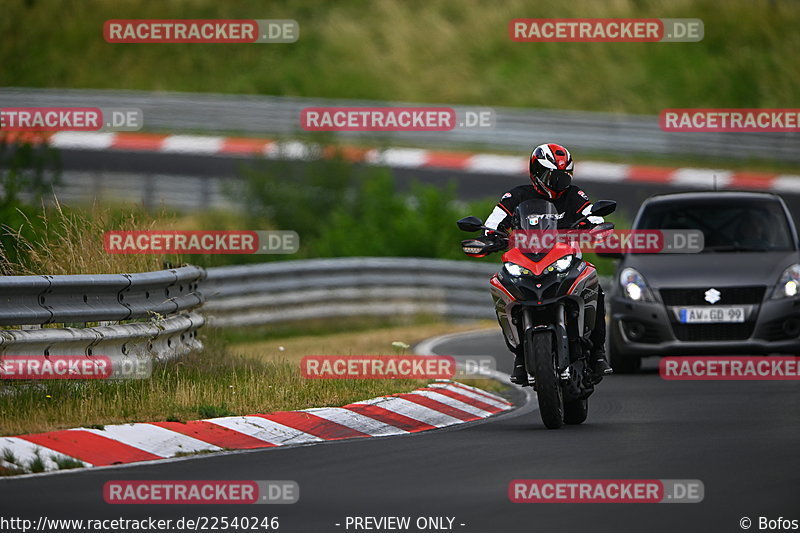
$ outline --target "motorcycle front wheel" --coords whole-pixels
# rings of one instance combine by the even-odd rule
[[[553,347],[553,335],[551,331],[542,331],[533,335],[531,344],[525,347],[527,368],[532,369],[535,379],[540,415],[545,426],[549,429],[558,429],[564,424],[564,407],[563,396],[557,373],[557,367],[555,363],[555,351]]]
[[[588,398],[584,398],[564,403],[564,423],[571,425],[582,424],[586,419],[588,415]]]

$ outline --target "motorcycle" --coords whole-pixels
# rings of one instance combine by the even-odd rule
[[[490,278],[490,288],[498,320],[508,347],[514,352],[521,348],[527,374],[534,377],[522,386],[533,386],[537,393],[540,415],[547,429],[556,429],[565,424],[580,424],[586,420],[588,413],[588,399],[602,378],[593,374],[589,358],[591,346],[590,336],[594,325],[598,302],[599,282],[595,267],[583,259],[580,248],[573,242],[554,242],[550,250],[539,249],[534,253],[526,252],[513,245],[502,256],[503,268]],[[559,215],[552,203],[541,199],[533,199],[520,203],[512,217],[512,230],[538,230],[542,232],[558,230]],[[462,249],[468,256],[479,257],[508,248],[510,233],[491,230],[497,239],[495,243],[472,239],[462,241]],[[601,199],[592,206],[591,213],[575,221],[571,228],[586,224],[589,216],[605,216],[616,210],[616,202]],[[487,229],[479,218],[471,216],[458,221],[458,227],[467,233]],[[598,233],[613,229],[613,223],[602,223],[591,230]]]

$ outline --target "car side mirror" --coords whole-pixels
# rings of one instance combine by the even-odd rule
[[[593,216],[604,216],[608,215],[612,213],[616,210],[617,203],[615,201],[607,200],[599,200],[592,205],[591,214]]]
[[[483,222],[478,218],[474,216],[469,216],[458,220],[457,224],[459,228],[463,231],[468,232],[473,232],[481,230],[483,227]]]

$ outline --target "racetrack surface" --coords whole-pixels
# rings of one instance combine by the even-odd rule
[[[740,531],[739,519],[748,515],[758,528],[758,516],[800,518],[798,501],[800,422],[797,382],[681,382],[660,380],[653,361],[646,361],[643,373],[606,378],[591,399],[589,420],[583,425],[553,431],[545,430],[533,403],[487,421],[417,435],[336,442],[275,450],[257,451],[16,479],[0,479],[0,498],[4,516],[92,518],[210,516],[279,516],[280,531],[318,533],[345,531],[346,516],[455,516],[455,531],[488,532],[524,529],[556,532],[593,531]],[[104,482],[122,479],[222,479],[296,480],[300,485],[300,500],[297,504],[240,506],[106,505],[101,495]],[[700,479],[705,485],[705,501],[694,504],[511,504],[507,495],[509,481],[520,478],[601,478]],[[495,355],[501,370],[510,371],[510,358],[498,333],[494,331],[450,337],[435,348],[438,354]]]

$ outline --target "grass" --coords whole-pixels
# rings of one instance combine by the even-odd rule
[[[467,331],[496,325],[494,321],[485,320],[455,325],[441,322],[418,322],[412,325],[402,325],[386,326],[364,331],[357,324],[353,330],[333,333],[322,333],[318,331],[313,335],[295,335],[288,337],[246,341],[235,344],[236,350],[251,357],[268,361],[275,360],[299,361],[303,356],[314,354],[337,355],[395,355],[399,353],[408,353],[406,349],[398,348],[403,345],[410,347],[428,338],[440,335]],[[483,379],[459,379],[462,383],[499,393],[508,387],[496,381]],[[348,327],[343,323],[339,323],[339,329]]]
[[[510,0],[489,3],[479,0],[341,1],[322,3],[311,0],[273,0],[267,7],[259,0],[220,2],[212,0],[183,0],[171,2],[86,0],[81,2],[6,0],[0,20],[0,63],[0,86],[134,89],[261,94],[514,106],[654,114],[667,107],[798,107],[800,70],[796,57],[800,44],[800,10],[793,0],[754,1],[750,0],[574,0],[570,2]],[[104,20],[128,18],[290,18],[300,22],[300,40],[293,44],[108,44],[100,37]],[[698,43],[514,43],[507,37],[509,20],[533,17],[630,17],[701,18],[705,24],[705,39]]]
[[[18,464],[18,460],[14,454],[10,449],[6,448],[5,447],[2,451],[2,460],[8,463],[14,464]]]
[[[152,214],[136,206],[101,207],[94,205],[84,208],[72,208],[63,206],[56,199],[53,204],[39,211],[36,221],[26,216],[23,223],[18,227],[1,226],[5,236],[13,238],[15,261],[4,247],[0,247],[0,275],[115,274],[161,270],[169,264],[181,264],[181,256],[173,256],[138,254],[108,254],[103,247],[103,236],[106,230],[136,230],[169,229],[175,224],[175,218],[165,212]]]
[[[15,456],[11,450],[7,448],[2,448],[2,459],[6,464],[0,466],[0,477],[7,476],[14,476],[29,473],[41,473],[48,469],[42,454],[43,450],[37,447],[33,453],[34,457],[25,464]],[[81,468],[85,466],[82,462],[73,458],[65,456],[51,455],[50,458],[55,465],[55,470],[63,470]]]
[[[32,473],[37,473],[44,472],[46,469],[44,462],[41,456],[41,452],[37,449],[34,454],[34,458],[29,462],[27,466],[27,470]]]
[[[216,418],[230,416],[234,415],[235,413],[229,410],[225,404],[220,406],[212,405],[200,405],[198,408],[198,413],[199,417],[204,419],[209,418]]]
[[[68,457],[60,457],[54,456],[52,460],[56,463],[58,470],[65,470],[79,468],[83,468],[84,466],[82,462],[78,460]]]
[[[233,327],[215,330],[215,334],[221,338],[235,345],[238,350],[251,344],[257,345],[262,342],[275,341],[282,345],[286,345],[288,341],[301,337],[316,338],[322,336],[330,336],[338,334],[350,334],[369,333],[378,330],[397,330],[398,335],[403,335],[405,331],[413,332],[415,328],[428,327],[432,330],[442,327],[442,317],[420,314],[408,316],[402,315],[393,317],[371,316],[335,317],[305,320],[301,322],[291,322],[266,325],[255,325],[241,328]],[[375,349],[386,348],[385,343]],[[458,327],[452,324],[444,327]]]
[[[480,321],[461,324],[454,324],[443,322],[383,327],[365,331],[358,330],[333,333],[299,336],[253,341],[239,342],[233,346],[237,352],[254,359],[268,362],[284,360],[296,362],[306,355],[395,355],[399,352],[391,343],[399,341],[411,346],[425,339],[444,334],[467,331],[482,327],[490,327],[493,323],[489,321]]]
[[[423,326],[406,326],[385,328],[366,332],[350,332],[312,337],[299,337],[230,346],[212,331],[207,335],[205,350],[178,361],[155,364],[151,379],[112,382],[90,380],[85,382],[41,381],[33,388],[24,383],[3,382],[0,397],[0,435],[13,435],[79,427],[93,427],[101,429],[106,425],[132,422],[183,421],[226,416],[341,405],[382,395],[409,391],[425,384],[423,380],[308,380],[301,377],[298,361],[303,355],[322,354],[398,354],[392,343],[399,340],[411,344],[430,336],[475,328],[475,324],[456,325],[440,323]]]
[[[245,228],[271,229],[269,222],[248,220],[241,212],[217,210],[198,213],[181,213],[164,207],[151,211],[138,204],[127,202],[106,202],[102,205],[94,204],[62,205],[56,196],[51,196],[43,205],[12,209],[19,220],[13,224],[7,224],[0,215],[0,275],[28,275],[111,274],[155,271],[190,264],[206,267],[246,260],[253,262],[253,258],[264,260],[265,256],[188,255],[176,254],[109,254],[104,249],[104,233],[109,230],[140,231],[241,230]]]

